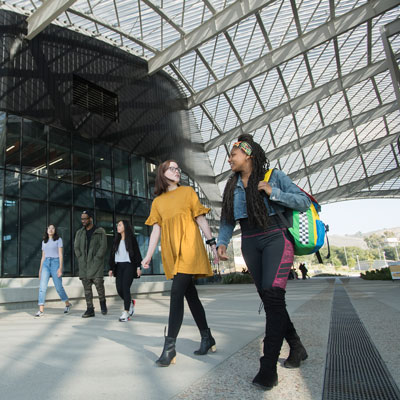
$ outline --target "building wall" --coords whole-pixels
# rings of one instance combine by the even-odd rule
[[[77,275],[72,245],[75,232],[80,226],[80,214],[85,209],[95,210],[95,222],[106,229],[110,247],[114,233],[115,222],[124,217],[133,223],[143,253],[149,233],[144,221],[149,212],[154,174],[154,163],[170,158],[176,158],[184,170],[194,170],[187,162],[191,144],[187,124],[191,120],[187,113],[179,108],[181,94],[174,81],[165,72],[149,77],[145,61],[104,43],[69,30],[52,25],[31,41],[24,41],[13,58],[9,55],[19,33],[24,32],[24,16],[0,10],[0,171],[1,261],[1,277],[36,276],[39,267],[41,237],[46,224],[53,223],[59,228],[64,244],[66,275]],[[73,83],[74,75],[115,94],[118,99],[118,120],[114,121],[73,104]],[[153,269],[149,273],[162,273],[159,252],[154,257]],[[187,183],[197,186],[186,176]]]

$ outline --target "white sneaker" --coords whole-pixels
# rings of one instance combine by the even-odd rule
[[[37,310],[37,314],[36,312],[35,317],[39,317],[43,316],[44,312],[43,312],[39,310],[38,312]]]
[[[120,322],[126,322],[130,320],[129,315],[126,311],[123,311],[119,319]]]
[[[134,310],[136,302],[133,298],[130,305],[129,314],[129,316],[132,316],[134,314]]]
[[[64,309],[64,314],[70,313],[69,312],[72,306],[72,303],[69,303],[69,305],[66,305]]]

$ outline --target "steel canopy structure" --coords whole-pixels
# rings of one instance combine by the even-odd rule
[[[221,192],[230,173],[227,157],[232,143],[243,132],[250,133],[265,149],[273,167],[281,168],[300,186],[314,195],[322,203],[351,199],[375,197],[400,198],[400,75],[399,71],[400,45],[400,0],[143,0],[0,0],[0,7],[27,15],[29,40],[51,23],[89,35],[147,60],[149,75],[164,69],[176,80],[187,97],[181,106],[192,112],[198,128],[192,138],[207,155],[214,172],[214,179]]]

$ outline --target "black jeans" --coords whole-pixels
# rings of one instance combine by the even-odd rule
[[[195,287],[193,279],[193,275],[189,274],[178,273],[178,274],[174,276],[171,291],[170,308],[168,332],[168,337],[177,338],[183,320],[184,310],[184,296],[188,303],[189,307],[197,326],[200,331],[204,330],[208,328],[204,309],[199,299],[197,290]]]
[[[131,263],[127,262],[118,262],[116,265],[115,275],[116,273],[116,288],[119,295],[124,301],[124,310],[129,311],[131,301],[132,301],[131,297],[131,293],[130,289],[135,276],[135,272],[134,268]]]

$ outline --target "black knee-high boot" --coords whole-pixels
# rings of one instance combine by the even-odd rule
[[[266,314],[266,330],[263,347],[263,355],[260,359],[260,368],[258,373],[253,380],[253,384],[258,386],[265,390],[269,390],[278,384],[277,364],[281,348],[287,328],[288,321],[285,302],[285,290],[278,288],[273,288],[262,291],[262,299]]]
[[[286,333],[285,338],[288,343],[290,347],[290,352],[288,358],[284,362],[284,366],[287,368],[296,368],[300,367],[301,362],[307,359],[308,355],[299,337],[293,324],[290,319],[289,315],[287,314],[288,323]]]

